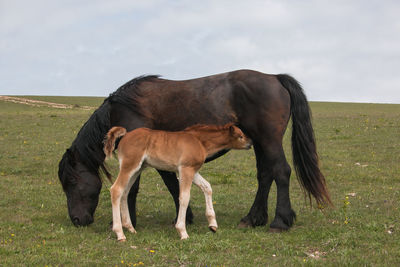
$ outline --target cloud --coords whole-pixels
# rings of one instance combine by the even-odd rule
[[[242,68],[250,68],[269,73],[290,73],[303,83],[310,100],[387,102],[400,103],[399,85],[400,53],[400,3],[386,0],[384,5],[379,1],[289,1],[206,1],[199,2],[176,0],[131,1],[119,0],[115,1],[12,1],[2,2],[0,17],[0,94],[102,95],[106,95],[134,76],[149,73],[159,74],[172,79],[187,79]]]

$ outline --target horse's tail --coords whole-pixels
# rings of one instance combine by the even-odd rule
[[[127,131],[126,130],[125,128],[121,127],[112,127],[108,132],[104,140],[104,152],[107,158],[108,158],[112,157],[112,153],[115,147],[115,143],[116,139],[125,135]]]
[[[333,205],[330,198],[326,185],[325,179],[319,168],[319,163],[314,134],[311,119],[311,112],[306,97],[300,84],[291,76],[285,74],[276,75],[281,84],[286,88],[290,95],[291,103],[292,129],[292,149],[294,165],[298,179],[301,185],[305,190],[311,202],[311,195],[314,196],[318,205],[328,204],[329,205]]]

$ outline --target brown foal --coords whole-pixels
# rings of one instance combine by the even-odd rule
[[[126,129],[122,127],[113,127],[107,134],[104,144],[104,151],[107,157],[111,157],[115,146],[116,138],[124,136],[118,146],[118,157],[120,165],[120,171],[116,180],[110,189],[111,195],[113,218],[113,230],[116,234],[118,241],[126,241],[122,226],[132,233],[136,233],[130,219],[127,201],[127,197],[131,187],[144,168],[150,166],[160,170],[178,172],[180,189],[179,196],[179,209],[177,221],[175,226],[181,238],[186,240],[189,236],[186,231],[186,212],[190,197],[190,191],[192,182],[201,188],[205,196],[206,204],[206,216],[208,220],[210,230],[215,232],[218,227],[212,201],[212,190],[210,185],[198,172],[206,158],[224,149],[249,149],[252,144],[251,140],[237,127],[231,123],[223,126],[196,125],[177,132],[169,132],[144,128],[139,128],[127,133]]]

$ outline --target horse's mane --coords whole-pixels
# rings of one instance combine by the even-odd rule
[[[157,79],[161,76],[158,75],[143,75],[145,76],[140,76],[133,79],[129,81],[123,85],[114,92],[110,94],[106,101],[113,103],[117,103],[123,105],[135,113],[143,116],[147,115],[142,112],[139,99],[141,98],[142,94],[141,90],[138,89],[139,84],[143,82],[152,80]]]
[[[70,148],[65,153],[59,165],[59,178],[65,190],[67,183],[76,184],[76,180],[79,176],[75,171],[74,167],[77,160],[86,166],[91,173],[95,174],[99,177],[102,172],[111,180],[111,176],[104,161],[105,156],[103,150],[103,139],[107,132],[111,128],[110,115],[111,105],[116,104],[120,104],[126,106],[132,111],[140,114],[141,113],[137,98],[141,96],[138,87],[141,82],[158,78],[160,76],[155,75],[141,76],[133,79],[123,85],[105,99],[101,106],[96,110],[82,127],[78,133]]]
[[[232,126],[234,126],[234,123],[227,123],[229,124],[221,125],[212,125],[198,124],[185,128],[184,131],[200,131],[211,132],[224,130],[228,129]]]

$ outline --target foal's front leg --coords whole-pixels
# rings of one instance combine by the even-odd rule
[[[186,230],[186,213],[188,205],[190,199],[190,195],[191,185],[194,178],[194,174],[197,172],[193,168],[189,167],[180,167],[179,172],[179,176],[180,178],[179,183],[180,187],[179,200],[179,209],[177,221],[175,226],[181,238],[181,240],[186,239],[189,237]]]
[[[193,183],[197,185],[203,192],[205,196],[206,207],[206,211],[205,214],[209,224],[209,228],[212,232],[216,232],[218,226],[217,224],[215,212],[213,208],[212,197],[212,190],[211,186],[208,181],[203,178],[199,173],[195,173]]]

